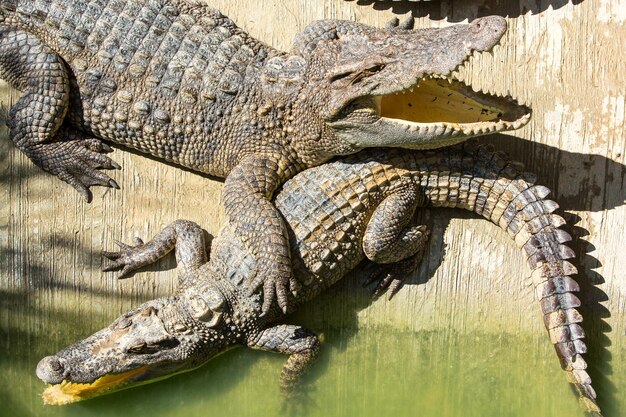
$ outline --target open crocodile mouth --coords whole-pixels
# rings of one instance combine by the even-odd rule
[[[471,136],[492,133],[520,128],[530,120],[531,112],[528,107],[520,105],[510,97],[504,97],[475,91],[469,86],[452,78],[428,77],[423,79],[414,87],[396,94],[374,97],[375,111],[385,122],[400,124],[410,131],[432,131],[447,134],[467,135]]]
[[[387,146],[414,149],[431,149],[456,144],[471,137],[517,129],[525,125],[530,120],[531,110],[510,97],[475,91],[468,85],[449,76],[434,75],[421,78],[419,82],[405,89],[385,95],[363,96],[354,100],[343,109],[334,120],[328,123],[338,136],[357,147]]]
[[[43,392],[42,397],[44,404],[53,405],[63,405],[68,404],[117,391],[133,383],[136,379],[150,369],[148,365],[122,373],[116,374],[107,374],[90,383],[80,383],[65,381],[58,384],[50,385]]]

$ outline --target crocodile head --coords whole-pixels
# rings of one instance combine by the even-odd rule
[[[211,358],[224,351],[237,342],[240,337],[233,322],[230,303],[216,286],[205,286],[201,292],[196,291],[184,292],[175,297],[166,297],[152,300],[121,316],[109,326],[51,356],[43,358],[37,366],[36,375],[49,385],[43,393],[44,403],[58,405],[70,403],[156,380],[198,367]]]
[[[311,101],[314,96],[320,100],[315,107],[324,109],[321,115],[326,127],[326,135],[336,137],[343,144],[347,144],[346,153],[371,146],[388,146],[421,149],[435,148],[460,142],[470,137],[520,128],[530,120],[530,109],[509,98],[478,91],[454,77],[457,69],[466,63],[473,54],[492,50],[506,31],[506,20],[497,16],[479,18],[468,24],[455,25],[443,28],[414,30],[381,30],[361,25],[342,28],[342,22],[328,22],[324,30],[312,28],[302,36],[294,49],[304,56],[311,55],[309,69],[317,74],[309,74],[307,83],[301,91],[301,102]]]

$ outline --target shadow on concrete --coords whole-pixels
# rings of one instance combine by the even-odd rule
[[[626,202],[626,166],[603,155],[569,151],[509,135],[492,135],[480,139],[481,142],[493,144],[496,149],[507,151],[512,159],[524,163],[527,170],[537,175],[537,183],[544,185],[553,191],[550,198],[555,199],[563,211],[586,211],[597,212],[623,206]]]
[[[369,0],[357,0],[357,4],[364,7],[369,6],[376,10],[391,10],[397,14],[406,14],[410,12],[416,18],[427,17],[433,20],[446,20],[452,22],[460,22],[466,19],[470,21],[483,16],[496,15],[513,18],[528,14],[535,15],[550,9],[557,10],[571,3],[578,6],[584,0],[530,0],[526,1],[504,0],[454,0],[450,1],[438,0],[414,2],[408,2]]]
[[[600,287],[607,281],[595,270],[603,264],[590,253],[596,249],[594,245],[584,239],[590,232],[576,224],[582,220],[579,216],[571,213],[565,213],[564,218],[569,222],[565,228],[575,239],[567,245],[577,254],[576,263],[579,273],[576,278],[581,290],[578,296],[581,301],[581,305],[578,309],[585,319],[582,325],[586,334],[586,342],[588,346],[588,352],[585,356],[588,366],[587,370],[597,391],[599,404],[603,412],[604,417],[618,417],[622,413],[617,407],[616,397],[617,389],[608,377],[613,374],[612,355],[608,348],[612,345],[609,335],[613,330],[607,319],[611,317],[611,311],[603,304],[609,300],[607,295]]]

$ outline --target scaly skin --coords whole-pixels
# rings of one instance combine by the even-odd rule
[[[384,150],[373,150],[302,172],[287,182],[274,201],[288,224],[294,271],[302,287],[297,295],[288,294],[290,304],[296,307],[319,294],[367,258],[388,268],[376,291],[397,290],[405,276],[420,260],[428,234],[424,227],[411,224],[412,213],[418,208],[426,206],[463,208],[478,214],[504,229],[524,251],[532,268],[537,297],[540,301],[545,323],[562,365],[579,394],[584,408],[597,417],[600,413],[582,355],[586,352],[580,314],[574,309],[581,304],[574,294],[580,288],[570,276],[577,271],[568,260],[575,255],[564,243],[570,240],[569,235],[558,228],[565,223],[554,211],[558,205],[545,198],[549,190],[533,183],[533,176],[503,154],[471,142],[451,148],[427,152]],[[193,223],[179,220],[166,228],[149,243],[123,247],[121,251],[104,253],[114,261],[108,269],[122,268],[132,271],[151,263],[174,248],[181,273],[179,290],[176,295],[151,301],[124,315],[110,326],[40,362],[36,373],[45,382],[56,385],[46,390],[43,400],[56,404],[74,401],[197,366],[230,346],[243,345],[290,355],[281,375],[282,388],[288,392],[298,392],[297,377],[312,363],[321,345],[313,332],[294,325],[283,325],[284,313],[275,307],[262,316],[262,298],[246,293],[245,284],[256,269],[255,257],[245,248],[232,225],[225,226],[213,243],[211,257],[207,260],[201,229]],[[124,381],[117,386],[100,389],[96,378],[119,373]],[[76,383],[92,384],[90,393],[81,393]]]
[[[24,94],[10,112],[10,138],[34,163],[73,186],[89,201],[91,185],[118,187],[101,169],[120,168],[103,153],[110,150],[97,139],[115,142],[192,169],[225,178],[224,197],[226,213],[242,239],[259,260],[258,272],[248,283],[252,292],[263,288],[265,312],[275,297],[283,311],[289,309],[287,294],[300,288],[291,271],[285,225],[269,199],[283,182],[305,168],[321,164],[336,155],[349,154],[370,146],[399,146],[413,148],[433,148],[455,143],[476,135],[517,128],[529,119],[529,110],[509,99],[474,92],[462,84],[428,79],[427,95],[410,111],[413,94],[402,94],[403,103],[391,106],[387,96],[416,87],[418,82],[431,76],[447,77],[475,51],[489,51],[507,29],[503,18],[489,17],[444,29],[409,30],[407,26],[378,29],[351,22],[330,20],[313,23],[297,36],[289,53],[274,50],[249,36],[226,17],[201,2],[178,0],[0,0],[0,76]],[[449,103],[426,112],[430,117],[420,118],[424,106],[440,96]]]

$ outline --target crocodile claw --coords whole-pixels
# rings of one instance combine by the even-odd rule
[[[400,278],[394,270],[395,268],[391,267],[388,265],[377,265],[376,270],[371,274],[363,285],[364,288],[377,281],[378,283],[372,292],[372,297],[377,298],[381,295],[386,292],[388,293],[388,300],[391,300],[396,293],[401,289],[404,284],[404,277]]]
[[[375,264],[375,268],[364,283],[362,287],[366,287],[375,282],[378,282],[372,293],[372,297],[377,298],[387,291],[388,295],[388,300],[391,300],[403,286],[405,281],[418,267],[424,255],[424,247],[415,254],[397,262],[390,264]],[[425,228],[419,228],[425,233]]]
[[[111,271],[120,270],[120,271],[116,278],[121,279],[129,277],[131,273],[145,265],[145,261],[142,257],[138,256],[138,251],[145,245],[141,238],[135,238],[135,244],[134,246],[115,240],[114,242],[120,249],[120,251],[102,251],[101,255],[112,261],[109,265],[103,266],[102,270],[106,272]]]
[[[295,297],[301,288],[301,284],[297,280],[290,270],[287,276],[283,275],[279,276],[274,275],[270,277],[266,276],[261,272],[268,269],[259,268],[256,275],[249,287],[248,295],[252,295],[262,287],[263,291],[263,299],[261,316],[266,315],[270,310],[275,299],[282,313],[286,314],[288,310],[288,294],[290,293]]]
[[[75,135],[68,135],[73,139],[67,140],[62,140],[34,145],[25,150],[30,159],[37,165],[56,176],[76,189],[86,202],[91,202],[92,198],[90,187],[97,185],[117,189],[121,188],[116,182],[100,170],[121,169],[120,165],[104,154],[112,151],[111,147],[94,138],[79,138]]]

